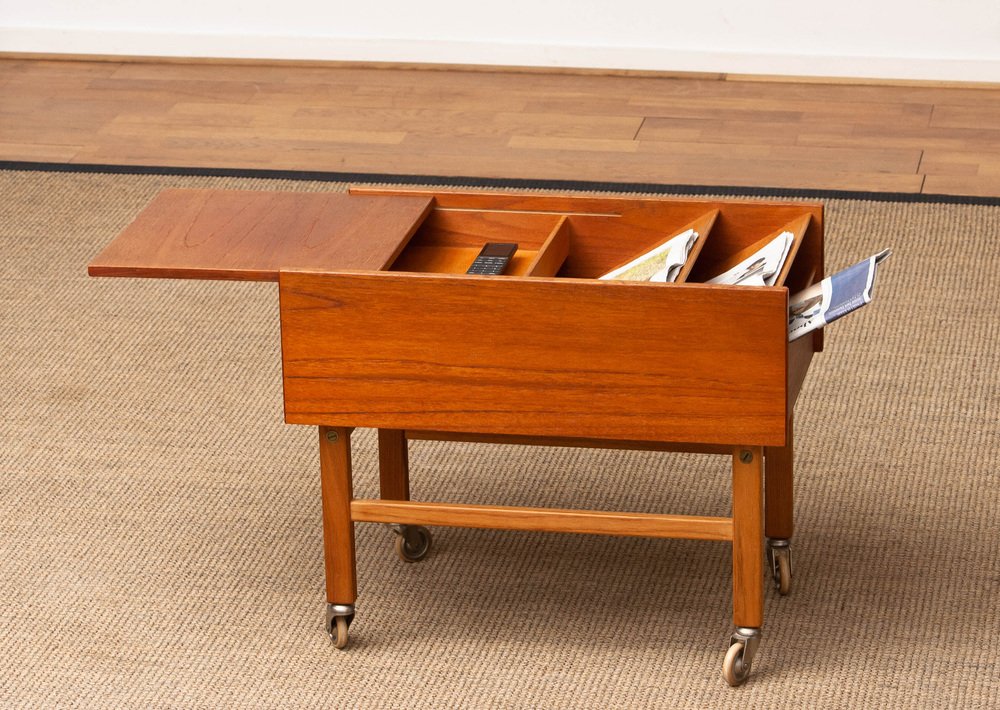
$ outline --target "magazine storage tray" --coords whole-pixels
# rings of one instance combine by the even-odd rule
[[[387,272],[282,272],[280,279],[286,422],[399,429],[420,433],[442,432],[683,443],[784,445],[786,425],[813,352],[821,347],[819,336],[787,343],[787,281],[803,287],[822,274],[821,210],[816,205],[700,200],[641,200],[446,192],[433,192],[434,209]],[[698,283],[734,253],[785,229],[797,237],[776,287],[717,286]],[[701,231],[697,251],[684,270],[681,284],[605,281],[596,278],[658,242],[693,226]],[[527,243],[529,250],[521,265],[545,263],[547,269],[494,277],[467,276],[462,273],[483,243],[494,240]]]

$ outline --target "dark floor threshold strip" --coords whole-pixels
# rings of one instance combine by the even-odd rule
[[[703,185],[508,178],[324,171],[186,167],[67,163],[0,160],[0,170],[111,174],[217,177],[330,182],[378,183],[458,187],[534,189],[628,193],[702,195],[716,195],[736,197],[760,197],[842,199],[888,202],[1000,206],[1000,197],[820,189],[805,189]]]

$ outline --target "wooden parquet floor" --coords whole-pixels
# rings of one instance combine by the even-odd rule
[[[199,167],[247,168],[793,188],[1000,196],[1000,88],[947,85],[862,85],[733,79],[721,76],[683,78],[328,66],[37,60],[0,58],[0,160]]]

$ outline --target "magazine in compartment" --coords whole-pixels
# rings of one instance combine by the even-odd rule
[[[789,341],[793,341],[814,330],[818,329],[871,302],[877,267],[891,254],[891,250],[886,249],[861,262],[830,276],[790,297],[789,302]]]

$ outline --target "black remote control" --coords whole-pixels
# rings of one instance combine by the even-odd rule
[[[468,270],[466,274],[487,275],[497,275],[502,274],[510,260],[516,252],[518,245],[514,243],[486,243]]]

